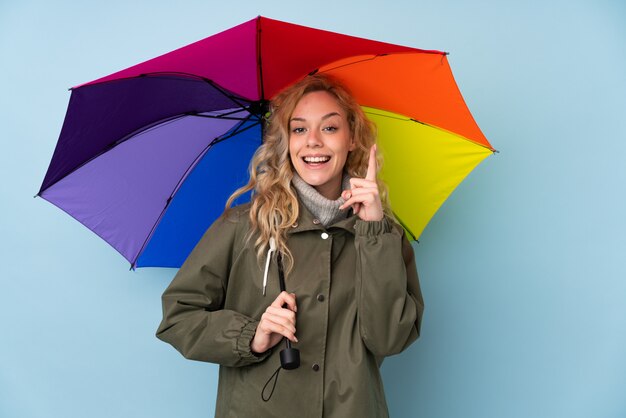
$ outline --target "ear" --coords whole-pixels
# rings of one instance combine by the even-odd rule
[[[352,150],[356,149],[356,144],[353,136],[351,136],[350,141],[349,152],[354,151]]]

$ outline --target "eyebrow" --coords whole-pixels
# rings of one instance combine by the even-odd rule
[[[321,120],[325,120],[333,116],[339,116],[341,115],[337,112],[332,112],[325,115],[321,118]],[[304,122],[307,120],[304,118],[299,117],[295,117],[290,119],[290,122],[297,121]]]

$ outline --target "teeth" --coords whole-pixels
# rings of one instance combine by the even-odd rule
[[[305,162],[312,163],[317,163],[326,162],[330,160],[330,157],[326,156],[322,156],[324,157],[305,157],[303,158]]]

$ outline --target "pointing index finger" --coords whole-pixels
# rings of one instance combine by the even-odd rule
[[[369,161],[366,175],[365,179],[372,181],[376,181],[377,164],[376,155],[377,147],[376,145],[372,145],[370,149]]]

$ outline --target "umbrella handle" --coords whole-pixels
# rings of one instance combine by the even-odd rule
[[[289,370],[297,369],[300,365],[300,354],[298,349],[292,348],[290,340],[285,338],[286,342],[286,348],[280,351],[280,359],[282,368]],[[286,291],[285,284],[283,266],[282,261],[282,257],[280,252],[278,252],[277,257],[280,291]],[[286,303],[283,307],[287,307]]]

